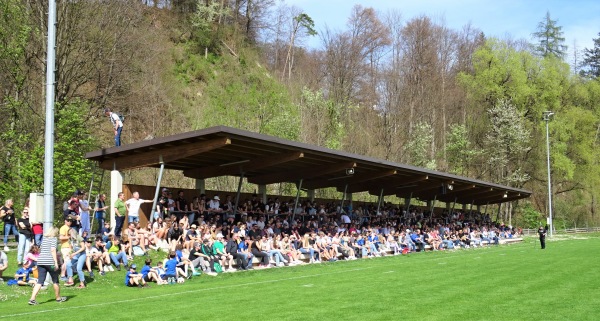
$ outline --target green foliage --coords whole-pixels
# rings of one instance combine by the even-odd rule
[[[469,116],[475,119],[483,115],[481,111],[490,107],[500,100],[507,99],[520,109],[525,110],[532,107],[531,100],[536,95],[529,81],[535,76],[538,69],[537,62],[529,52],[518,51],[505,42],[493,38],[486,41],[485,45],[475,52],[473,56],[474,73],[461,73],[457,79],[467,90],[472,100],[473,109]]]
[[[76,188],[83,188],[89,184],[90,176],[90,162],[83,157],[84,153],[96,147],[88,126],[84,120],[85,112],[88,107],[83,103],[73,103],[57,109],[55,120],[54,169],[54,191],[56,206],[62,206],[62,201],[73,193]],[[15,199],[15,203],[22,204],[31,192],[43,192],[44,164],[44,141],[16,128],[16,129],[3,131],[1,135],[3,140],[12,142],[8,149],[10,151],[2,171],[2,178],[0,182],[0,197],[5,198],[11,197]]]
[[[600,77],[600,33],[598,33],[598,38],[593,38],[594,44],[594,48],[584,48],[584,58],[583,63],[584,69],[581,71],[582,75],[592,78],[596,78]]]
[[[449,172],[460,175],[467,176],[470,168],[473,164],[474,160],[481,154],[481,150],[474,147],[469,138],[469,133],[467,127],[462,124],[454,124],[450,126],[450,131],[447,135],[446,151],[449,168]]]
[[[89,184],[91,176],[91,162],[84,158],[84,153],[98,147],[94,138],[91,134],[88,126],[85,120],[86,111],[89,107],[84,103],[78,101],[62,107],[55,117],[55,128],[56,136],[54,153],[55,151],[55,182],[54,192],[57,200],[70,196],[74,189],[79,188],[83,188]]]
[[[545,225],[546,223],[545,217],[538,211],[536,210],[530,202],[526,202],[524,206],[516,211],[521,213],[520,219],[517,219],[517,225],[523,228],[536,228],[541,225]]]
[[[314,36],[317,35],[317,31],[313,28],[315,28],[315,24],[312,18],[305,13],[302,13],[295,17],[294,16],[294,20],[298,26],[294,29],[302,29],[306,30],[306,34],[310,36]]]
[[[203,128],[219,125],[223,125],[290,139],[297,139],[299,131],[299,124],[298,111],[290,100],[286,88],[271,76],[269,72],[256,62],[257,60],[252,51],[240,51],[240,59],[230,56],[213,57],[208,60],[191,52],[186,53],[187,58],[177,64],[176,71],[179,78],[190,86],[197,89],[197,96],[190,99],[190,103],[197,116],[193,121],[192,125],[197,128]]]
[[[20,63],[25,57],[25,52],[32,28],[29,24],[27,11],[20,1],[12,0],[0,0],[0,61],[1,69],[5,70],[11,74],[13,84],[19,87],[23,85],[25,75],[21,69]]]

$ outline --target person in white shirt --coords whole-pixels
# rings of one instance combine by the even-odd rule
[[[220,199],[218,195],[215,195],[213,199],[209,202],[209,210],[212,212],[220,212],[222,211],[220,203]]]
[[[154,201],[150,200],[146,200],[140,199],[139,193],[137,192],[133,192],[133,197],[125,202],[128,214],[128,222],[130,223],[135,222],[135,223],[139,222],[139,213],[140,205],[144,203],[151,203]]]
[[[118,114],[114,113],[108,108],[107,107],[104,111],[105,115],[109,118],[113,126],[115,145],[116,147],[121,146],[121,136],[123,125],[123,121],[122,123],[121,119]]]
[[[341,217],[341,220],[343,224],[350,224],[351,222],[351,220],[349,216],[344,212],[343,213]]]

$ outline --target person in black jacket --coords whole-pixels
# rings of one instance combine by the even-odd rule
[[[18,264],[21,265],[24,263],[24,256],[28,252],[30,248],[33,235],[31,228],[31,225],[29,219],[29,209],[26,207],[23,211],[22,217],[17,220],[17,226],[19,234],[17,261]]]
[[[242,270],[246,270],[248,266],[248,261],[245,256],[238,253],[239,237],[238,233],[234,233],[232,238],[231,238],[227,241],[225,249],[228,254],[232,255],[235,261],[238,268]]]
[[[545,242],[547,230],[542,226],[540,226],[538,230],[539,238],[541,246],[541,249],[545,249]]]

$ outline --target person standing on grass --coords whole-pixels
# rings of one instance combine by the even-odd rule
[[[118,114],[113,112],[108,108],[104,109],[104,113],[110,120],[112,124],[113,128],[115,144],[116,147],[121,146],[121,136],[123,125],[123,121],[122,123],[121,119]]]
[[[91,232],[90,217],[90,208],[88,198],[88,194],[84,191],[82,196],[81,194],[81,199],[79,203],[80,222],[81,228],[79,232],[79,235],[83,236],[85,232],[86,234],[85,240],[89,236]]]
[[[98,222],[98,229],[96,233],[97,234],[102,234],[102,230],[104,223],[105,211],[110,207],[106,205],[106,194],[100,194],[96,203],[95,214],[96,221]]]
[[[126,211],[125,197],[123,192],[119,192],[121,193],[118,193],[118,198],[115,202],[114,204],[115,214],[115,227],[114,234],[116,237],[120,237],[122,232]]]
[[[48,273],[52,279],[56,302],[63,302],[67,301],[67,297],[60,296],[60,288],[58,279],[59,269],[57,249],[58,243],[57,236],[59,230],[53,226],[43,237],[38,260],[38,279],[33,289],[32,294],[28,303],[30,305],[37,305],[36,297],[45,281]]]
[[[540,226],[538,230],[539,238],[541,246],[541,249],[545,249],[545,245],[546,233],[547,233],[546,229],[542,226]]]
[[[29,250],[31,245],[31,241],[33,236],[29,219],[29,210],[26,206],[22,213],[22,217],[17,220],[17,227],[18,225],[19,238],[17,260],[18,265],[22,265],[24,261],[24,256]]]
[[[12,199],[6,199],[4,206],[0,208],[0,217],[4,223],[4,251],[8,253],[9,249],[7,245],[8,241],[8,235],[12,232],[15,238],[15,242],[19,242],[19,234],[18,234],[13,205],[14,204]]]

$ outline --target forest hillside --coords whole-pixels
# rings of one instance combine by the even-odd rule
[[[547,207],[546,122],[542,120],[542,111],[554,111],[549,127],[554,215],[557,228],[586,225],[598,226],[600,167],[599,161],[600,104],[600,34],[593,47],[574,54],[579,60],[569,62],[561,26],[548,13],[539,23],[531,39],[492,39],[470,24],[457,31],[428,16],[403,17],[401,10],[382,12],[356,5],[342,30],[315,30],[315,23],[302,9],[274,0],[257,0],[69,1],[58,1],[56,80],[55,194],[59,205],[74,189],[89,186],[93,166],[82,157],[86,152],[113,145],[111,125],[103,113],[105,107],[125,115],[124,144],[217,125],[225,125],[284,138],[531,190],[533,197],[503,206],[500,218],[528,227],[546,219]],[[43,178],[47,5],[45,0],[0,0],[0,115],[3,125],[0,142],[0,199],[13,198],[21,205],[30,192],[43,190]],[[126,171],[126,182],[153,185],[156,180],[156,170]],[[235,189],[235,180],[227,177],[207,180],[207,189]],[[177,173],[168,173],[163,185],[189,187],[194,183]],[[293,193],[294,185],[268,186],[273,193]],[[310,49],[305,43],[316,36],[321,46]],[[335,191],[321,190],[317,196],[340,197]],[[356,195],[357,199],[370,199],[370,195]],[[246,191],[257,187],[244,184]]]

